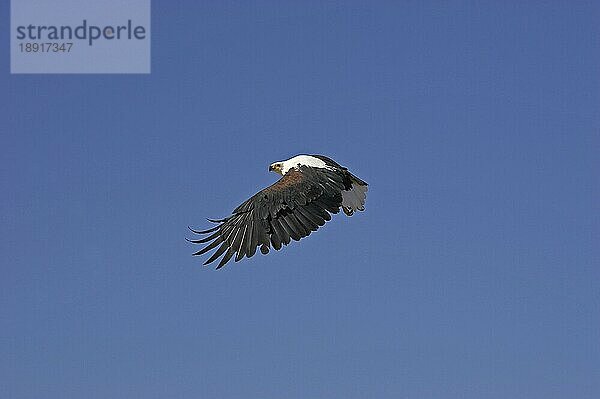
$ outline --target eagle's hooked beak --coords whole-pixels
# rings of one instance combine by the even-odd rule
[[[276,173],[281,174],[282,166],[282,164],[280,163],[274,163],[269,166],[269,171],[272,171]]]

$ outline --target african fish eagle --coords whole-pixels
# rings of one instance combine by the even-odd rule
[[[363,211],[368,188],[368,184],[331,159],[321,155],[298,155],[287,160],[273,163],[269,167],[269,171],[273,171],[283,176],[275,183],[260,191],[236,208],[231,215],[223,219],[208,221],[219,224],[207,230],[199,231],[189,229],[196,234],[211,234],[200,239],[188,241],[198,244],[210,243],[193,255],[201,255],[213,249],[219,247],[204,264],[209,264],[225,253],[216,268],[222,268],[236,253],[235,262],[240,261],[245,256],[249,258],[254,255],[258,246],[263,254],[267,254],[271,245],[277,250],[290,243],[291,239],[297,241],[315,231],[331,219],[330,213],[337,214],[341,208],[347,216],[352,216],[355,211]]]

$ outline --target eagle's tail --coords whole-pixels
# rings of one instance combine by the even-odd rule
[[[352,184],[350,189],[346,191],[342,191],[342,208],[344,212],[347,216],[352,216],[356,210],[360,211],[364,211],[364,207],[366,199],[366,193],[368,190],[368,184],[359,178],[350,173]]]

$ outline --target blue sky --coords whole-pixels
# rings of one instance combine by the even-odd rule
[[[600,253],[599,248],[600,7],[592,2],[235,2],[153,2],[151,75],[10,75],[8,56],[0,64],[1,187],[2,278],[0,284],[0,396],[14,398],[365,398],[596,398],[600,396]],[[259,255],[215,272],[193,257],[186,226],[206,227],[205,217],[223,217],[245,199],[278,178],[266,170],[270,163],[302,152],[329,155],[371,184],[365,212],[349,218],[340,215],[309,237],[267,257]],[[8,55],[8,30],[3,28],[0,50]],[[10,10],[3,4],[0,18],[7,23]]]

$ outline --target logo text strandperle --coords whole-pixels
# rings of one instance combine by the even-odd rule
[[[146,38],[146,30],[142,25],[133,26],[132,20],[128,20],[126,25],[112,26],[108,25],[101,27],[94,25],[88,25],[87,20],[84,19],[82,23],[74,28],[68,25],[59,26],[27,25],[28,26],[21,25],[16,28],[18,40],[71,40],[75,39],[88,41],[88,45],[92,46],[93,42],[102,38],[109,40],[133,39],[142,40]]]

